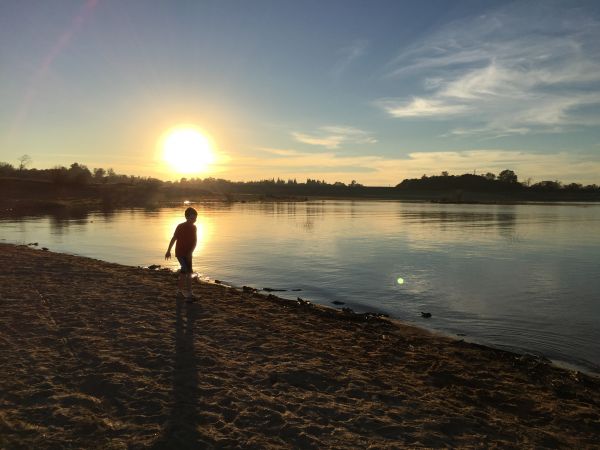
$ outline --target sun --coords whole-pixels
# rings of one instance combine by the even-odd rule
[[[202,132],[195,127],[191,126],[177,126],[167,131],[162,140],[162,149],[163,159],[172,169],[181,174],[189,174],[206,172],[211,164],[215,163],[215,153],[210,139]]]

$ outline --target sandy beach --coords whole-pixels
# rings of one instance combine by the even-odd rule
[[[600,448],[600,381],[595,377],[555,367],[545,361],[448,338],[386,319],[357,315],[250,291],[246,292],[213,284],[195,283],[196,304],[175,299],[176,275],[167,271],[154,271],[21,246],[0,244],[0,449],[45,449],[328,448]]]

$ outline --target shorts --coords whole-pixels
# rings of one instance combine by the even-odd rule
[[[186,273],[192,274],[192,259],[188,257],[185,257],[177,256],[177,260],[178,260],[181,266],[180,274],[184,274],[188,274]]]

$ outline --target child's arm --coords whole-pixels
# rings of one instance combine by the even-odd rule
[[[169,244],[167,252],[165,254],[165,259],[170,259],[171,257],[171,249],[177,239],[176,236],[173,236]]]

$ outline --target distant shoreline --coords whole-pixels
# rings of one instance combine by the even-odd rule
[[[225,202],[292,202],[327,199],[336,200],[381,200],[434,203],[439,204],[519,204],[538,203],[542,204],[561,203],[591,203],[600,202],[600,191],[558,191],[554,192],[514,190],[505,192],[483,191],[450,188],[444,189],[418,188],[403,189],[388,187],[372,187],[360,186],[353,188],[341,188],[331,192],[305,192],[301,189],[297,192],[286,184],[283,189],[276,185],[253,185],[245,191],[217,191],[213,192],[197,188],[192,184],[179,186],[164,184],[141,183],[87,184],[76,186],[56,184],[46,180],[35,180],[0,177],[0,189],[4,194],[0,200],[0,211],[28,212],[36,209],[47,211],[66,209],[140,207],[157,207],[169,203],[180,203],[186,200],[194,202],[212,201]]]

